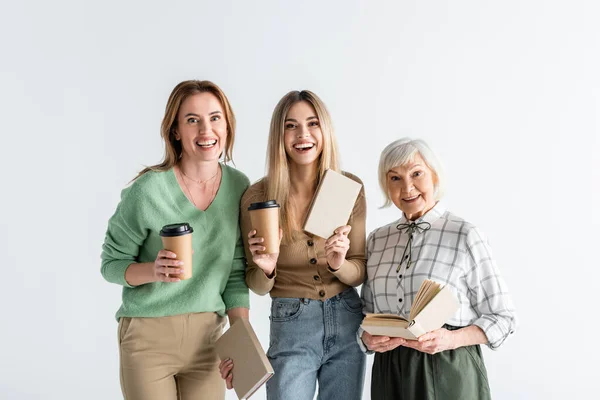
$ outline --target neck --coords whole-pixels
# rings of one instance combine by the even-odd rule
[[[410,221],[414,221],[423,216],[433,208],[437,203],[434,203],[434,204],[426,206],[424,209],[415,213],[411,214],[404,213],[404,216]]]
[[[317,178],[318,165],[316,162],[309,165],[298,165],[294,163],[291,163],[289,173],[291,187],[290,188],[291,192],[290,194],[303,197],[313,197],[315,190],[315,182]]]
[[[178,166],[183,173],[188,177],[194,180],[199,181],[204,181],[214,177],[217,172],[218,172],[219,166],[218,160],[204,161],[195,161],[189,160],[184,154],[178,164]]]

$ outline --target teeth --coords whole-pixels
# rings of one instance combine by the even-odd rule
[[[314,147],[314,144],[310,143],[301,143],[293,146],[296,149],[303,149],[310,148]]]
[[[420,195],[416,195],[416,196],[409,198],[403,199],[406,201],[410,201],[415,199]]]
[[[213,140],[198,141],[195,143],[199,146],[205,147],[209,147],[215,145],[217,142],[217,140]]]

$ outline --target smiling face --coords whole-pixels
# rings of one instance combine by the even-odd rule
[[[413,159],[405,164],[393,168],[387,172],[387,184],[390,198],[395,205],[404,213],[407,219],[412,220],[419,218],[432,208],[436,204],[435,193],[435,185],[438,179],[425,162],[419,153],[416,153]]]
[[[310,165],[317,162],[322,152],[323,144],[323,136],[321,131],[320,122],[313,106],[308,101],[301,101],[294,104],[289,110],[285,118],[284,139],[286,153],[289,158],[290,162],[300,165]]]
[[[182,143],[182,157],[200,161],[207,161],[218,160],[226,145],[227,135],[227,124],[222,105],[216,96],[208,92],[204,92],[187,97],[182,103],[177,116],[177,126],[175,130],[175,137]]]

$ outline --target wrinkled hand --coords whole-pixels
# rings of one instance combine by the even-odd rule
[[[232,360],[230,359],[225,359],[227,360],[222,360],[220,364],[219,363],[219,367],[221,378],[225,380],[227,389],[232,389],[233,387],[232,385],[233,373],[232,371],[234,366]]]
[[[451,350],[456,348],[453,332],[444,328],[440,328],[420,336],[418,340],[412,341],[408,341],[404,346],[413,348],[414,349],[429,354],[435,354],[447,350]]]
[[[183,266],[183,261],[177,260],[175,253],[163,249],[159,251],[152,267],[153,281],[158,282],[179,282],[180,280],[178,276],[185,271],[179,267]]]
[[[266,247],[262,245],[264,238],[260,237],[256,237],[257,230],[253,230],[248,233],[248,239],[249,249],[252,255],[252,260],[260,269],[264,271],[265,275],[270,276],[273,274],[278,260],[279,252],[270,254],[259,254],[259,252],[266,250]],[[281,227],[279,230],[279,241],[281,242],[283,235]]]
[[[363,332],[361,338],[363,342],[369,350],[381,353],[389,351],[406,344],[407,340],[403,338],[399,338],[384,336],[376,336],[372,335],[367,332]]]
[[[339,269],[345,260],[350,244],[348,236],[352,228],[348,225],[339,227],[335,230],[333,235],[326,240],[325,245],[325,249],[327,261],[331,269],[335,270]]]

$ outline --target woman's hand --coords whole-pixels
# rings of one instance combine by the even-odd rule
[[[369,350],[381,353],[389,351],[394,349],[408,342],[406,339],[400,338],[393,338],[386,336],[376,336],[372,335],[367,332],[363,332],[361,338],[363,342]]]
[[[249,249],[252,255],[253,262],[269,277],[273,274],[277,263],[279,252],[270,254],[259,254],[258,252],[264,251],[266,247],[262,245],[264,238],[260,237],[256,237],[257,230],[253,230],[248,233],[248,239]],[[279,240],[281,241],[283,234],[281,227],[279,230]]]
[[[406,346],[425,353],[434,354],[447,350],[451,350],[457,348],[454,332],[444,328],[440,328],[420,336],[418,340],[412,341],[407,341]]]
[[[350,242],[348,235],[351,230],[351,226],[348,225],[339,227],[335,230],[333,235],[326,240],[325,247],[326,256],[329,267],[334,270],[339,269],[345,260],[348,249],[349,251]]]
[[[152,267],[153,279],[154,282],[179,282],[180,280],[178,276],[185,271],[179,267],[183,266],[183,261],[177,260],[175,253],[163,249],[159,252],[155,261]]]
[[[231,389],[233,388],[232,384],[233,374],[232,369],[233,371],[233,361],[230,359],[224,359],[219,365],[219,367],[221,378],[225,380],[227,389]]]

